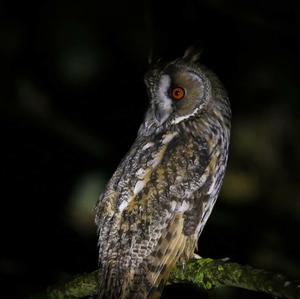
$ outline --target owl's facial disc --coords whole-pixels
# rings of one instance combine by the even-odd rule
[[[203,79],[200,74],[196,73],[194,70],[187,67],[179,67],[171,64],[164,68],[160,75],[159,79],[157,83],[157,88],[153,97],[153,107],[154,117],[158,124],[161,125],[169,119],[172,123],[177,123],[194,115],[205,105],[204,98],[205,88]]]

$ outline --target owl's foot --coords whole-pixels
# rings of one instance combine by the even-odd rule
[[[177,263],[177,267],[180,267],[182,271],[184,271],[186,266],[186,261],[188,260],[190,260],[185,257],[181,257],[178,261]],[[195,253],[194,253],[192,257],[192,258],[197,259],[202,259],[202,257]]]
[[[229,257],[226,257],[221,259],[223,262],[226,262],[230,260],[230,258]]]

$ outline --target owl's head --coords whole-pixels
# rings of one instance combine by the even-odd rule
[[[144,124],[141,129],[144,134],[149,134],[160,131],[174,125],[194,119],[200,115],[205,115],[209,116],[214,113],[222,117],[230,118],[230,107],[226,93],[221,83],[215,75],[204,67],[198,62],[199,56],[199,52],[188,49],[183,57],[177,59],[171,62],[163,64],[158,63],[151,68],[149,72],[145,75],[145,82],[150,102],[150,106],[147,112]]]

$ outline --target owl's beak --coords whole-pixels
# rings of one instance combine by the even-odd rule
[[[157,109],[155,112],[155,117],[158,123],[161,124],[165,122],[168,117],[168,115],[164,112]]]
[[[164,123],[169,117],[172,111],[170,108],[171,107],[161,107],[163,106],[159,103],[160,104],[156,104],[154,108],[154,115],[156,120],[160,125]]]

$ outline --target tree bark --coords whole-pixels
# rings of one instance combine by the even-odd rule
[[[229,261],[229,259],[219,259],[215,260],[208,258],[192,259],[184,266],[179,266],[172,271],[168,283],[190,282],[196,284],[205,289],[208,290],[225,286],[235,287],[269,294],[274,297],[293,299],[300,299],[300,282],[291,280],[282,275],[254,268],[250,266],[245,266]],[[43,293],[30,297],[30,299],[70,299],[81,298],[97,294],[97,281],[100,279],[98,270],[90,273],[80,275],[73,278],[68,281],[56,286],[50,287]]]

